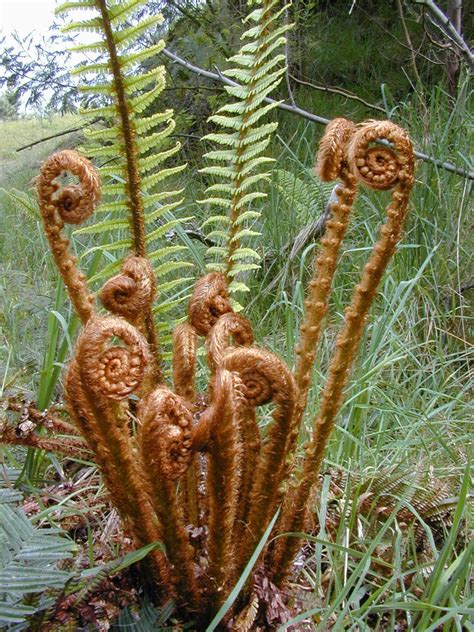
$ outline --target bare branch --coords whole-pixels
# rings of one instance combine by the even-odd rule
[[[471,72],[474,72],[474,55],[466,42],[449,19],[437,5],[431,0],[412,0],[417,4],[423,5],[429,12],[433,22],[443,33],[448,40],[457,48],[466,61]]]

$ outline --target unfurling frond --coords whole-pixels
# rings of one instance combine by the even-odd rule
[[[69,31],[94,30],[103,36],[101,42],[80,48],[86,52],[99,52],[98,61],[81,65],[76,71],[80,74],[97,75],[98,80],[80,88],[88,94],[101,94],[109,104],[83,112],[103,119],[103,127],[86,130],[86,154],[106,163],[101,167],[103,201],[99,208],[97,221],[84,227],[77,234],[100,235],[102,244],[96,250],[103,250],[109,260],[120,261],[126,254],[127,241],[123,235],[129,227],[134,256],[144,257],[153,240],[153,246],[170,247],[165,253],[177,264],[168,268],[168,275],[173,273],[182,257],[181,250],[170,246],[165,231],[160,232],[164,214],[169,218],[177,204],[168,206],[166,193],[160,190],[160,201],[152,202],[158,186],[162,187],[165,180],[180,173],[185,166],[163,167],[180,149],[180,143],[169,143],[167,139],[174,127],[173,111],[169,110],[147,114],[148,109],[160,95],[165,85],[165,69],[161,66],[143,72],[140,68],[141,63],[156,56],[164,46],[164,41],[142,50],[136,48],[137,38],[143,33],[160,25],[163,20],[161,15],[147,17],[134,23],[134,13],[147,3],[143,0],[129,0],[119,3],[102,0],[83,0],[62,5],[57,12],[79,9],[87,10],[86,18],[69,23],[65,28]],[[149,317],[147,338],[152,346],[158,346],[152,335],[152,321]],[[117,242],[123,243],[124,249],[108,246]],[[165,301],[171,299],[159,292],[159,300]],[[147,230],[154,235],[152,239],[146,237]],[[173,219],[178,223],[182,221],[173,215]]]
[[[224,184],[215,184],[208,187],[205,199],[201,200],[202,205],[219,208],[219,215],[213,218],[213,224],[221,224],[225,237],[220,237],[219,230],[212,230],[212,239],[218,243],[207,251],[210,261],[208,265],[209,269],[224,271],[230,282],[229,291],[234,294],[248,289],[242,279],[243,273],[260,267],[254,263],[236,263],[251,258],[254,262],[260,258],[252,246],[260,233],[249,228],[259,219],[260,213],[257,209],[250,210],[254,201],[265,196],[262,191],[248,192],[258,183],[263,184],[270,174],[262,173],[262,166],[272,161],[264,155],[278,123],[260,123],[261,118],[269,114],[277,104],[264,104],[264,100],[278,85],[285,70],[284,65],[285,55],[278,53],[285,42],[283,35],[289,27],[275,28],[276,18],[283,9],[277,9],[277,0],[258,0],[257,6],[245,19],[253,25],[241,38],[248,41],[238,53],[228,60],[234,65],[223,73],[241,83],[241,87],[226,86],[225,90],[234,100],[220,108],[217,114],[210,117],[210,121],[223,128],[224,132],[208,134],[205,138],[223,147],[209,152],[204,157],[218,165],[203,168],[201,172],[214,177]],[[213,194],[219,190],[219,197]]]

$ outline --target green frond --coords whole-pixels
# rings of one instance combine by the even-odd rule
[[[112,144],[104,146],[91,146],[87,147],[87,152],[86,152],[89,157],[102,158],[115,158],[121,154],[121,149],[120,145],[116,144]]]
[[[206,221],[202,224],[202,228],[204,228],[214,224],[218,224],[221,223],[225,224],[230,225],[231,221],[229,217],[220,215],[215,215],[206,219]]]
[[[125,186],[123,182],[117,182],[115,183],[107,184],[102,186],[102,190],[103,196],[108,195],[120,195],[125,196],[126,191]]]
[[[162,205],[155,209],[154,211],[146,213],[145,222],[147,226],[154,222],[165,214],[173,210],[182,204],[184,200],[183,198],[179,199],[179,200]]]
[[[244,283],[233,280],[232,281],[229,285],[229,290],[232,294],[240,292],[246,292],[250,291],[247,285],[244,284]]]
[[[248,210],[238,216],[240,217],[235,221],[235,225],[239,225],[246,222],[255,220],[259,218],[260,216],[260,212],[256,211]],[[267,197],[268,196],[264,193],[259,194],[263,197]]]
[[[229,208],[230,200],[228,199],[216,197],[211,197],[213,198],[207,198],[203,200],[197,200],[198,203],[203,204],[209,204],[215,206],[220,206],[227,209]],[[208,219],[205,223],[207,224],[209,221]]]
[[[237,174],[235,170],[230,168],[215,166],[209,166],[211,167],[206,167],[199,170],[200,173],[211,175],[224,177],[232,180],[235,179]]]
[[[236,187],[236,192],[240,194],[244,192],[259,182],[266,181],[267,183],[270,179],[270,173],[260,173],[246,178],[242,184],[237,188]]]
[[[181,277],[168,281],[160,282],[160,293],[169,293],[177,287],[181,286],[186,283],[192,283],[195,279],[192,277]],[[178,299],[171,301],[166,301],[154,307],[153,313],[163,313],[178,305],[182,304],[183,301],[187,300],[190,296],[183,296]]]
[[[160,278],[169,274],[175,271],[181,270],[184,268],[191,268],[194,266],[191,263],[182,261],[169,261],[153,268],[157,279],[160,280]],[[154,253],[150,253],[149,257],[152,262],[154,259]]]
[[[142,179],[142,190],[147,191],[151,189],[163,180],[173,175],[180,173],[185,169],[187,165],[180,165],[175,167],[164,169],[154,174],[147,176]]]
[[[210,262],[206,264],[206,269],[210,271],[214,271],[224,273],[226,270],[226,266],[224,263],[216,262]]]
[[[217,192],[223,193],[227,193],[230,195],[232,195],[234,191],[234,187],[230,184],[227,184],[217,183],[210,186],[206,189],[206,193]]]
[[[148,117],[139,119],[135,121],[136,131],[140,134],[147,132],[164,122],[170,122],[171,125],[171,120],[173,115],[173,110],[166,110],[163,112],[159,112],[152,115]]]
[[[108,232],[112,232],[118,230],[126,229],[130,226],[128,220],[107,219],[108,220],[91,225],[83,227],[74,231],[75,236],[79,235],[88,234],[99,234]]]
[[[139,119],[139,115],[156,100],[163,90],[166,84],[165,73],[165,68],[157,68],[156,73],[155,86],[148,91],[136,96],[131,97],[129,101],[132,113],[132,116],[138,123]]]
[[[255,167],[260,166],[264,164],[276,162],[274,158],[262,156],[258,157],[253,159],[245,163],[240,172],[240,176],[245,176],[252,171]]]
[[[243,126],[243,119],[241,116],[237,117],[232,117],[220,115],[216,114],[209,117],[208,120],[209,122],[213,122],[224,127],[237,130],[241,130]]]
[[[126,239],[122,240],[118,240],[110,243],[103,244],[89,248],[81,254],[80,259],[86,259],[89,255],[99,251],[104,252],[110,252],[118,250],[127,250],[131,248],[132,244],[131,239]]]
[[[208,238],[212,240],[217,240],[221,243],[228,243],[230,238],[228,232],[227,232],[223,230],[214,230],[208,233]]]
[[[139,24],[114,32],[114,40],[117,46],[122,47],[131,44],[133,40],[135,40],[146,32],[152,32],[152,27],[160,26],[163,22],[163,16],[160,14],[146,18],[139,23]]]
[[[270,103],[262,107],[256,111],[248,117],[243,125],[243,129],[252,127],[260,118],[267,115],[267,114],[278,106],[280,102],[276,102],[274,103]]]
[[[219,246],[213,246],[209,248],[208,248],[206,252],[206,256],[218,255],[220,259],[221,258],[225,256],[226,252],[226,248]]]
[[[78,75],[96,73],[106,73],[110,72],[109,65],[106,63],[101,63],[88,63],[78,66],[70,71],[71,75],[75,76]]]
[[[267,197],[266,193],[258,191],[246,194],[240,198],[239,202],[236,204],[236,208],[240,209],[246,206],[252,202],[257,199],[262,199]],[[246,213],[250,213],[260,215],[255,211],[249,211],[239,214],[238,221],[242,221],[242,218],[247,219]]]
[[[211,133],[203,136],[201,140],[205,140],[215,142],[219,144],[224,145],[231,147],[236,147],[239,142],[239,134]]]
[[[119,133],[119,130],[117,126],[112,126],[114,127],[110,127],[95,129],[84,129],[84,135],[87,139],[96,141],[107,142],[115,142]]]
[[[162,248],[156,250],[152,252],[149,256],[151,261],[155,261],[186,250],[185,246],[174,245],[176,246],[166,246]],[[152,241],[154,240],[149,240]]]
[[[251,230],[252,229],[247,228],[243,228],[236,233],[231,240],[232,241],[240,242],[241,239],[245,237],[254,237],[259,236],[262,234],[260,232]]]
[[[79,0],[77,1],[72,1],[63,3],[57,7],[54,12],[58,16],[67,11],[72,10],[85,10],[95,8],[95,0]]]
[[[156,154],[153,154],[145,158],[140,158],[139,160],[140,170],[144,173],[154,169],[170,157],[176,154],[181,148],[181,143],[178,143],[167,150]]]
[[[100,16],[98,16],[88,20],[73,22],[62,27],[61,30],[64,34],[72,31],[81,32],[101,32],[102,26],[102,20]]]
[[[95,42],[86,44],[82,44],[74,46],[69,49],[71,52],[94,53],[103,53],[106,49],[106,44],[104,40],[100,40]]]
[[[89,118],[100,118],[104,117],[108,119],[113,117],[115,113],[115,105],[108,105],[99,107],[85,109],[81,108],[79,110],[79,115]]]
[[[239,248],[230,258],[234,261],[250,258],[255,259],[260,262],[261,258],[261,255],[251,248],[246,247],[244,248]]]
[[[125,86],[129,93],[131,95],[138,91],[143,89],[151,83],[155,83],[157,78],[161,75],[160,70],[153,69],[149,71],[141,74],[136,74],[124,77],[124,82]]]
[[[110,18],[112,23],[116,26],[124,22],[131,17],[134,12],[139,8],[144,6],[147,4],[147,0],[121,0],[121,2],[110,6],[109,11]]]
[[[275,122],[271,123],[267,123],[255,128],[248,132],[243,140],[242,145],[247,145],[255,143],[263,138],[272,134],[278,128],[278,123]]]
[[[144,136],[140,134],[137,142],[139,154],[144,154],[152,148],[156,150],[170,135],[174,130],[176,125],[175,121],[171,119],[165,128],[158,132]]]
[[[228,274],[230,277],[234,277],[238,275],[238,274],[242,272],[253,271],[259,269],[259,265],[255,263],[240,263],[235,265],[234,265],[230,271],[229,270]]]
[[[238,162],[243,163],[249,161],[263,152],[268,146],[271,140],[271,139],[268,135],[265,139],[253,144],[246,146],[248,147],[238,158]]]
[[[122,258],[118,258],[118,259],[112,262],[105,266],[98,272],[92,276],[89,280],[90,283],[93,284],[99,281],[103,281],[103,280],[108,278],[119,271],[122,265]]]
[[[147,233],[146,239],[147,243],[151,243],[159,238],[163,237],[175,227],[183,223],[192,219],[192,217],[188,217],[186,218],[178,218],[168,221],[157,228],[148,234]]]
[[[153,194],[145,196],[144,200],[144,204],[145,210],[152,206],[163,201],[163,200],[171,198],[182,195],[184,190],[179,188],[178,190],[157,192]]]
[[[204,154],[203,157],[212,160],[227,162],[233,162],[237,157],[235,151],[231,150],[214,150],[216,151],[211,151]]]
[[[155,57],[161,52],[165,46],[164,40],[160,40],[157,44],[147,47],[140,51],[129,54],[124,54],[120,55],[120,61],[123,68],[126,69],[134,66],[134,65]]]

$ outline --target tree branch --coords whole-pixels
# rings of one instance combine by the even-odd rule
[[[225,77],[220,71],[216,72],[212,72],[199,67],[173,53],[165,48],[162,53],[174,62],[194,73],[212,80],[221,82],[227,85],[235,87],[242,87],[241,85]],[[275,100],[267,96],[264,101],[268,103],[276,103],[278,108],[282,110],[287,111],[319,124],[326,125],[330,122],[328,119],[319,116],[300,108],[295,105],[289,105]],[[417,158],[435,165],[449,172],[455,173],[469,179],[474,180],[474,171],[468,171],[458,167],[450,163],[445,162],[421,152],[415,151],[414,153]]]
[[[431,0],[413,0],[415,4],[419,4],[427,8],[431,16],[433,22],[443,33],[450,42],[455,45],[466,61],[471,72],[474,72],[474,55],[466,42],[449,19],[437,5]]]

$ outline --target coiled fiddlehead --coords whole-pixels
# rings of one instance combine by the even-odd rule
[[[183,475],[189,465],[191,456],[191,432],[192,416],[183,400],[165,387],[158,387],[141,400],[137,412],[140,430],[138,438],[143,471],[146,477],[152,504],[161,524],[163,540],[172,566],[172,582],[176,587],[182,601],[189,601],[192,609],[197,609],[200,597],[200,593],[195,574],[193,558],[193,548],[189,542],[185,526],[183,509],[178,500],[175,480]]]
[[[273,421],[267,433],[266,440],[260,451],[257,463],[250,462],[246,444],[246,475],[251,478],[251,489],[248,504],[249,509],[246,530],[249,536],[240,549],[238,565],[240,571],[260,538],[274,511],[280,485],[288,442],[288,436],[296,399],[296,387],[290,371],[278,357],[268,351],[254,347],[230,348],[223,358],[221,367],[236,374],[242,384],[239,390],[242,394],[242,406],[251,408],[273,402],[275,406],[272,417]],[[245,490],[245,479],[242,486]]]
[[[83,323],[87,322],[94,312],[94,298],[88,289],[84,274],[76,268],[77,258],[69,252],[69,241],[61,232],[65,224],[80,224],[90,217],[100,200],[100,181],[97,172],[89,161],[73,150],[65,150],[54,154],[42,164],[40,175],[37,182],[37,190],[40,209],[45,231],[54,259],[66,286],[75,309]],[[70,173],[79,180],[79,184],[74,184],[61,188],[56,179],[64,172]]]
[[[207,336],[219,317],[223,314],[233,311],[229,299],[227,286],[227,282],[223,274],[217,272],[213,272],[206,275],[197,281],[193,290],[188,309],[188,321],[200,336]]]
[[[160,530],[155,520],[146,491],[143,472],[136,458],[126,416],[126,398],[140,387],[146,378],[149,359],[149,350],[145,339],[139,331],[122,318],[111,316],[91,318],[79,336],[74,360],[69,365],[65,384],[68,403],[72,415],[94,452],[106,485],[121,516],[139,546],[160,540]],[[151,553],[153,575],[164,587],[172,590],[169,580],[170,570],[165,556],[159,550]],[[109,344],[114,340],[119,341],[123,346]]]
[[[243,315],[232,312],[221,315],[211,330],[207,338],[206,343],[208,354],[208,362],[212,370],[219,366],[228,347],[230,338],[233,339],[234,345],[239,346],[248,346],[252,344],[254,340],[252,328],[250,323]]]
[[[81,371],[81,375],[84,385],[100,399],[106,398],[119,401],[125,399],[138,388],[144,378],[150,359],[147,343],[143,336],[132,325],[120,318],[111,316],[102,318],[94,318],[84,330],[78,341],[76,358]],[[119,338],[126,346],[106,346],[112,338]]]
[[[344,324],[336,340],[336,349],[331,361],[321,399],[320,410],[315,420],[313,437],[306,447],[303,471],[299,483],[288,498],[281,516],[279,530],[283,532],[290,531],[304,531],[309,500],[313,497],[325,448],[343,399],[343,393],[349,377],[349,370],[355,358],[368,312],[376,293],[377,287],[400,238],[407,209],[409,194],[414,181],[414,156],[411,142],[405,131],[390,122],[376,122],[370,121],[359,128],[350,141],[348,148],[348,161],[358,180],[376,189],[386,189],[389,181],[393,187],[392,200],[386,211],[386,223],[381,227],[379,238],[364,268],[360,282],[355,288],[351,304],[346,308]],[[275,547],[270,563],[276,581],[280,582],[284,578],[299,545],[297,538],[291,541],[281,538]],[[370,144],[376,141],[384,141],[391,144],[383,150],[378,161],[380,169],[377,173],[365,171],[365,166],[372,164],[376,154]],[[385,164],[386,172],[382,168]]]
[[[142,257],[132,257],[127,258],[122,267],[122,272],[108,280],[101,289],[99,295],[101,302],[107,310],[116,315],[121,316],[128,320],[134,325],[142,319],[146,309],[150,308],[156,293],[156,283],[152,267],[148,260]]]
[[[321,248],[315,259],[313,277],[308,286],[308,294],[305,303],[305,315],[299,331],[299,342],[296,348],[297,359],[295,370],[295,378],[298,391],[298,398],[296,410],[291,426],[289,442],[289,454],[296,448],[297,439],[307,401],[312,371],[316,354],[317,345],[321,331],[322,321],[327,311],[332,284],[337,265],[337,259],[343,239],[348,227],[350,215],[356,196],[356,178],[348,171],[347,160],[347,145],[357,128],[352,122],[342,118],[336,118],[328,125],[321,141],[316,168],[321,178],[326,181],[340,178],[342,185],[336,189],[337,202],[331,204],[331,215],[326,223],[324,236],[321,240]]]

